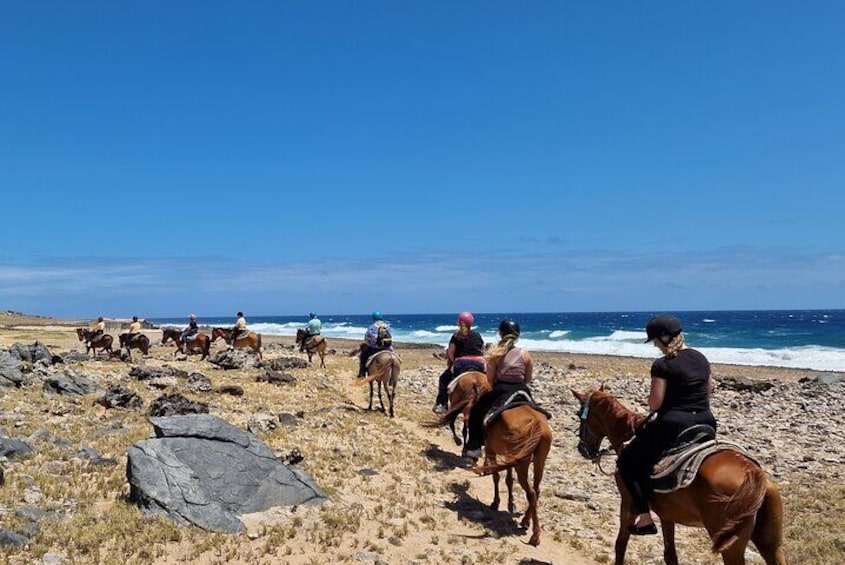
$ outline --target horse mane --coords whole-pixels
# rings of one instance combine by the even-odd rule
[[[617,398],[607,391],[601,389],[590,392],[593,406],[608,416],[606,425],[612,421],[624,423],[625,435],[624,439],[630,438],[636,428],[645,420],[646,416],[633,411],[627,407]]]

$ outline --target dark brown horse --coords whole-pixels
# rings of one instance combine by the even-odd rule
[[[99,348],[111,354],[112,350],[113,339],[111,335],[107,334],[103,334],[98,337],[95,342],[90,342],[90,338],[95,332],[88,328],[76,328],[77,335],[80,342],[86,342],[86,354],[92,350],[95,357],[96,355],[96,349]]]
[[[525,404],[502,412],[501,416],[485,430],[485,459],[483,464],[471,469],[481,475],[493,474],[494,490],[494,498],[491,507],[497,510],[500,502],[499,491],[499,471],[507,470],[506,482],[508,490],[508,512],[514,512],[513,496],[513,480],[510,470],[515,467],[519,483],[527,497],[528,507],[519,525],[524,529],[533,524],[532,533],[528,543],[536,547],[540,542],[540,527],[538,517],[538,506],[541,482],[543,477],[545,464],[552,444],[552,433],[545,415]],[[528,479],[529,467],[533,461],[534,466],[533,471],[533,484]]]
[[[320,368],[326,368],[324,360],[327,347],[327,342],[326,338],[320,335],[308,339],[306,330],[301,329],[297,329],[295,345],[301,345],[305,340],[306,342],[304,348],[308,358],[308,362],[311,363],[313,354],[318,354],[320,358]]]
[[[786,561],[782,547],[782,530],[783,510],[781,497],[776,485],[758,465],[735,450],[725,450],[714,453],[704,460],[694,481],[687,487],[670,493],[653,495],[652,508],[659,516],[664,539],[664,561],[670,565],[678,565],[674,538],[676,524],[705,528],[712,540],[712,552],[721,554],[724,563],[730,565],[745,564],[745,549],[750,539],[768,565],[784,565]],[[645,417],[628,409],[603,388],[585,393],[571,391],[580,402],[579,452],[585,457],[594,460],[600,458],[600,442],[606,437],[617,454]],[[629,538],[628,526],[633,524],[636,516],[628,494],[617,473],[616,480],[621,496],[620,523],[615,545],[616,565],[623,564]]]
[[[444,414],[434,423],[426,427],[438,427],[448,424],[455,442],[459,446],[463,445],[467,440],[469,414],[477,398],[492,389],[485,374],[477,371],[469,371],[459,375],[449,396],[450,408],[448,412]],[[463,415],[462,435],[458,437],[455,426],[458,415]]]
[[[191,354],[202,353],[201,360],[205,360],[209,353],[211,344],[211,340],[208,335],[200,333],[195,334],[192,339],[189,339],[186,344],[183,344],[181,339],[182,331],[176,328],[162,328],[162,339],[161,344],[164,345],[172,339],[177,348],[173,355],[175,356],[180,353],[185,354]]]
[[[374,381],[378,383],[378,397],[381,411],[386,413],[382,398],[382,385],[387,395],[389,404],[389,417],[394,418],[394,402],[397,382],[401,367],[401,362],[398,356],[392,351],[386,351],[373,354],[375,358],[370,362],[367,371],[367,376],[361,379],[357,379],[357,384],[364,384],[369,383],[370,387],[369,396],[369,405],[367,410],[373,410]]]
[[[124,333],[119,335],[119,343],[121,348],[125,348],[131,361],[131,349],[139,349],[145,356],[149,354],[150,342],[149,338],[145,334],[141,333],[136,334],[131,339],[129,334]]]
[[[233,344],[231,337],[232,330],[227,328],[214,327],[212,331],[211,343],[222,337],[228,345],[232,345],[236,348],[248,348],[258,355],[258,359],[263,359],[261,348],[262,348],[262,335],[249,331],[246,336],[238,337]]]

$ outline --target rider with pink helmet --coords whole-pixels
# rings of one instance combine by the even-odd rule
[[[448,393],[447,389],[449,382],[464,372],[472,370],[484,373],[487,368],[484,359],[484,343],[480,333],[471,329],[475,321],[473,314],[465,311],[460,313],[458,317],[458,331],[451,337],[447,351],[447,368],[439,379],[438,393],[433,412],[440,414],[447,412]]]

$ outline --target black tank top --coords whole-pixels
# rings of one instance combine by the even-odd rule
[[[455,345],[455,358],[470,356],[484,356],[484,344],[483,339],[479,333],[470,329],[465,337],[458,332],[454,333],[449,343]]]
[[[665,357],[655,360],[651,369],[651,377],[663,379],[667,382],[664,400],[658,412],[662,414],[672,410],[688,412],[695,412],[709,410],[709,388],[710,364],[704,355],[693,349],[683,349],[676,355],[672,357]]]

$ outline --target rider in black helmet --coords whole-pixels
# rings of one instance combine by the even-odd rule
[[[636,535],[657,534],[657,529],[650,514],[648,499],[651,469],[666,449],[674,445],[679,435],[684,429],[696,425],[707,425],[716,430],[716,421],[710,410],[709,400],[713,385],[709,363],[703,354],[686,346],[680,321],[673,316],[663,315],[652,318],[646,325],[647,343],[652,341],[664,356],[655,360],[651,368],[651,383],[648,404],[652,413],[630,442],[621,450],[617,464],[620,476],[632,500],[633,511],[637,514],[634,523],[628,527],[630,533]]]
[[[494,387],[477,400],[470,413],[465,456],[477,459],[480,455],[484,438],[483,429],[483,419],[492,406],[502,397],[520,390],[530,391],[526,385],[531,382],[533,375],[533,360],[528,352],[515,345],[520,335],[520,326],[515,320],[505,319],[499,325],[500,342],[487,353],[487,377]]]

